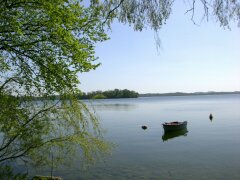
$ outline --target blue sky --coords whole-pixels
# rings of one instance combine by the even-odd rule
[[[99,90],[126,89],[134,90],[140,93],[157,93],[178,92],[221,91],[240,91],[240,27],[237,27],[237,22],[233,22],[231,26],[231,30],[222,28],[212,17],[208,22],[204,21],[200,22],[201,16],[196,16],[196,22],[200,25],[194,25],[191,19],[191,14],[184,14],[189,7],[180,0],[174,7],[171,15],[167,22],[159,32],[159,36],[161,41],[161,47],[158,51],[154,37],[154,32],[149,29],[139,32],[135,32],[133,28],[116,22],[112,26],[112,30],[108,34],[111,39],[105,42],[97,44],[96,50],[96,54],[99,58],[98,62],[103,63],[100,67],[93,71],[79,75],[81,83],[79,87],[82,91],[86,92]]]

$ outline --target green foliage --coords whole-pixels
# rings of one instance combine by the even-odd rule
[[[81,99],[95,99],[118,98],[136,98],[140,95],[137,92],[128,90],[126,89],[122,90],[116,89],[112,90],[104,91],[95,91],[87,93],[82,93],[78,95],[78,98]]]
[[[5,179],[6,180],[11,180],[9,179],[14,180],[27,180],[27,175],[25,174],[18,174],[20,173],[14,174],[11,167],[9,166],[0,166],[0,178],[1,180]]]
[[[95,114],[92,113],[87,106],[77,99],[75,94],[80,93],[76,86],[79,82],[77,73],[82,72],[86,72],[99,66],[95,61],[96,59],[94,49],[95,44],[108,39],[102,27],[99,7],[91,7],[87,8],[80,4],[81,1],[69,0],[0,0],[0,162],[12,160],[19,158],[37,165],[44,165],[48,166],[52,160],[51,158],[54,154],[54,166],[64,159],[63,153],[68,153],[68,159],[74,158],[73,154],[79,154],[88,162],[93,162],[95,158],[100,157],[104,154],[110,152],[110,143],[104,141],[102,134],[102,130]],[[40,97],[45,97],[40,101],[33,101],[35,96]]]
[[[79,81],[77,77],[77,72],[86,72],[99,66],[99,64],[93,64],[96,59],[94,48],[96,42],[107,40],[107,37],[103,30],[100,21],[99,11],[95,8],[84,8],[78,1],[60,0],[9,0],[0,3],[0,49],[1,59],[0,64],[5,76],[13,78],[12,81],[16,81],[25,91],[38,91],[34,93],[45,93],[50,94],[62,92],[63,89],[70,89],[75,88]]]
[[[108,143],[102,138],[100,126],[95,114],[92,113],[87,106],[72,96],[68,95],[62,95],[59,100],[23,101],[16,97],[1,94],[0,103],[5,106],[1,106],[0,127],[1,133],[0,162],[26,156],[27,154],[27,161],[37,165],[43,165],[47,166],[52,163],[51,155],[54,155],[54,166],[64,161],[64,157],[70,160],[74,158],[74,154],[81,154],[86,162],[93,162],[96,158],[100,157],[105,153],[110,153],[110,143]],[[68,156],[63,157],[67,152]]]

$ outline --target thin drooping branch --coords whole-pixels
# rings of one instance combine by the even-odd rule
[[[57,105],[60,101],[60,100],[58,101],[53,105],[47,108],[43,109],[42,109],[33,115],[28,121],[23,124],[20,128],[24,128],[25,127],[39,115],[50,110],[51,109],[57,106]],[[21,133],[19,133],[17,134],[10,139],[4,146],[0,148],[0,152],[7,148],[10,144],[14,142],[19,136],[24,135]]]
[[[34,149],[38,147],[38,145],[34,145],[36,146],[31,146],[26,149],[23,151],[19,153],[19,152],[16,154],[6,157],[2,159],[0,159],[0,162],[7,161],[5,160],[15,159],[23,156],[28,153],[31,149]]]
[[[107,21],[111,15],[115,10],[119,8],[124,1],[125,0],[121,0],[118,5],[109,11],[103,23],[102,22],[103,26]]]
[[[28,153],[30,150],[42,147],[45,145],[50,143],[50,144],[62,142],[65,142],[72,138],[74,138],[76,136],[83,135],[83,132],[79,132],[81,131],[77,132],[76,132],[72,134],[66,135],[68,136],[58,137],[47,140],[44,142],[40,144],[36,144],[32,145],[27,148],[23,150],[20,149],[13,154],[12,154],[7,151],[6,151],[4,155],[5,155],[5,157],[8,152],[8,156],[2,159],[0,159],[0,162],[21,157]]]
[[[193,0],[192,3],[192,7],[185,12],[185,14],[186,14],[190,12],[192,12],[191,21],[196,25],[195,21],[194,21],[195,7],[195,0]]]
[[[204,19],[206,16],[208,22],[209,11],[208,2],[205,0],[201,0],[202,3],[204,8],[204,14],[202,19]]]
[[[0,88],[0,92],[4,89],[7,84],[11,82],[17,82],[16,78],[18,77],[11,77],[9,78],[2,84]]]

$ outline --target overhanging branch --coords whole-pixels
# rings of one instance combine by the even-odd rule
[[[102,24],[103,25],[106,23],[110,16],[115,10],[119,8],[124,1],[125,0],[121,0],[119,4],[111,10],[108,12],[107,16]]]

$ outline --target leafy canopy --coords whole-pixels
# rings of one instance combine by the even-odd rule
[[[6,79],[13,78],[9,81],[13,81],[19,85],[24,94],[36,91],[35,93],[45,93],[50,94],[62,92],[65,89],[74,89],[79,82],[77,76],[77,72],[86,72],[97,67],[99,64],[92,63],[96,60],[94,49],[95,42],[107,40],[107,36],[102,29],[99,19],[99,7],[89,8],[84,8],[78,1],[60,0],[8,0],[0,2],[0,55],[1,79]]]

